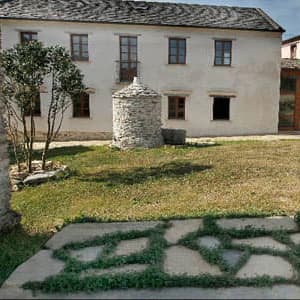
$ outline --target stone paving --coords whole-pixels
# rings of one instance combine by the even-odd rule
[[[166,250],[166,255],[164,263],[164,270],[167,274],[172,275],[182,275],[195,276],[207,274],[212,275],[221,275],[221,272],[217,266],[210,265],[209,263],[205,261],[201,255],[197,251],[191,250],[185,247],[179,246],[172,246]]]
[[[254,278],[258,276],[268,276],[273,278],[276,277],[280,277],[286,279],[292,279],[296,277],[296,273],[292,265],[285,260],[281,257],[274,256],[268,255],[251,255],[250,259],[242,269],[237,273],[236,278]]]
[[[213,299],[233,297],[238,299],[253,298],[291,298],[300,298],[300,289],[297,285],[299,277],[299,271],[289,259],[288,253],[292,254],[295,246],[300,244],[300,236],[297,225],[292,218],[286,217],[268,218],[222,219],[214,221],[219,229],[217,237],[212,234],[204,234],[210,231],[205,222],[199,219],[152,222],[97,223],[72,224],[65,227],[51,238],[45,245],[47,249],[41,250],[34,256],[17,268],[0,289],[0,299],[9,298],[46,298],[63,299],[106,298],[135,299],[144,298],[151,299],[184,298],[199,299],[206,298]],[[78,272],[79,280],[91,280],[95,277],[108,276],[125,276],[134,274],[136,280],[151,267],[151,261],[135,261],[131,257],[136,257],[144,251],[150,251],[152,246],[151,232],[159,235],[164,241],[161,271],[172,278],[203,278],[200,276],[208,276],[222,279],[229,276],[231,280],[243,280],[258,279],[267,277],[271,280],[280,279],[287,284],[285,285],[262,288],[248,287],[217,289],[213,290],[200,288],[165,288],[158,290],[134,290],[130,289],[122,292],[115,290],[108,292],[56,294],[44,294],[22,289],[23,284],[30,282],[43,282],[49,278],[64,273],[67,266],[67,262],[54,257],[54,251],[67,251],[69,257],[86,267]],[[105,259],[106,254],[109,260],[131,258],[127,261],[118,260],[118,264],[105,267],[96,263]],[[125,236],[112,247],[102,243],[98,240],[108,241],[111,236]],[[275,239],[272,233],[278,230],[288,238],[279,240]],[[214,255],[219,252],[221,260],[208,258],[210,252]],[[244,238],[236,237],[240,232]],[[235,237],[230,237],[233,229]],[[137,237],[131,237],[134,232]]]
[[[198,239],[197,242],[200,247],[203,247],[210,250],[215,249],[217,249],[221,244],[220,240],[214,237],[210,236],[205,236]]]
[[[232,240],[232,244],[235,245],[243,245],[250,246],[254,248],[264,248],[281,251],[285,251],[289,250],[289,247],[286,245],[276,241],[272,238],[268,237],[257,237],[259,238],[240,239],[236,239]]]
[[[189,233],[194,232],[202,228],[203,228],[203,221],[199,219],[192,219],[190,220],[177,220],[171,221],[171,225],[172,225],[166,232],[164,237],[169,243],[174,244],[176,243],[182,238]]]
[[[121,241],[118,245],[116,249],[112,254],[112,255],[121,256],[126,256],[131,255],[131,254],[140,252],[146,249],[148,245],[149,241],[149,239],[147,238],[138,238],[140,239],[135,239],[131,240]]]
[[[82,262],[90,262],[96,260],[98,256],[99,257],[103,250],[103,246],[98,246],[94,247],[89,247],[79,250],[74,250],[70,251],[70,256],[73,258],[78,260]]]

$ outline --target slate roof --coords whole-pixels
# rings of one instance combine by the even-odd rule
[[[300,35],[296,35],[298,36],[295,36],[289,39],[282,41],[282,43],[283,45],[295,42],[298,42],[300,39]]]
[[[282,59],[281,66],[284,69],[293,69],[300,70],[300,59]]]
[[[205,5],[176,3],[133,1],[111,0],[2,0],[0,3],[0,19],[20,19],[62,21],[129,24],[152,25],[178,26],[208,28],[233,29],[243,30],[274,31],[281,32],[285,30],[260,9],[256,8],[249,8]]]

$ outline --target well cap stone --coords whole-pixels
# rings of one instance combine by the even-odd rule
[[[162,96],[147,86],[141,83],[138,77],[134,77],[133,83],[121,90],[113,94],[114,99],[115,98],[133,98],[137,97],[144,98],[157,98]]]

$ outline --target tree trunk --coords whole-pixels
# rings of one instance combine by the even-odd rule
[[[42,170],[45,170],[46,168],[46,164],[47,154],[49,149],[50,143],[49,139],[47,137],[46,143],[45,141],[45,146],[43,150],[42,157]]]
[[[20,222],[21,216],[18,214],[10,210],[10,186],[8,174],[9,158],[8,159],[7,142],[6,135],[3,122],[3,108],[0,100],[0,232],[11,230],[15,226]],[[0,94],[1,92],[1,84],[0,86]]]

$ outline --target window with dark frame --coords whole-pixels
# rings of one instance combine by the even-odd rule
[[[88,35],[86,34],[71,34],[71,55],[73,60],[76,61],[87,61],[89,60],[88,41]]]
[[[186,39],[182,38],[169,38],[169,64],[186,64]]]
[[[127,82],[131,82],[138,73],[138,57],[137,50],[138,44],[137,37],[133,36],[120,36],[120,81]]]
[[[214,98],[213,107],[213,120],[230,120],[230,98],[226,97],[216,97]]]
[[[20,38],[21,44],[25,44],[25,43],[33,41],[37,41],[38,40],[38,36],[37,32],[20,32]]]
[[[232,41],[224,40],[216,40],[215,43],[215,58],[214,65],[217,66],[231,66],[232,60]]]
[[[168,119],[172,119],[185,120],[185,105],[186,99],[183,97],[173,96],[169,96],[168,99]]]
[[[297,57],[297,45],[295,44],[296,45],[291,45],[291,59],[296,59]]]
[[[38,93],[38,94],[35,98],[33,102],[34,106],[33,109],[33,116],[40,117],[41,115],[41,100],[40,93]],[[24,115],[28,117],[29,115],[30,117],[30,107],[26,107],[25,110]]]
[[[74,96],[72,100],[73,104],[73,117],[76,118],[89,118],[90,116],[90,98],[88,93],[81,93],[81,94]]]

